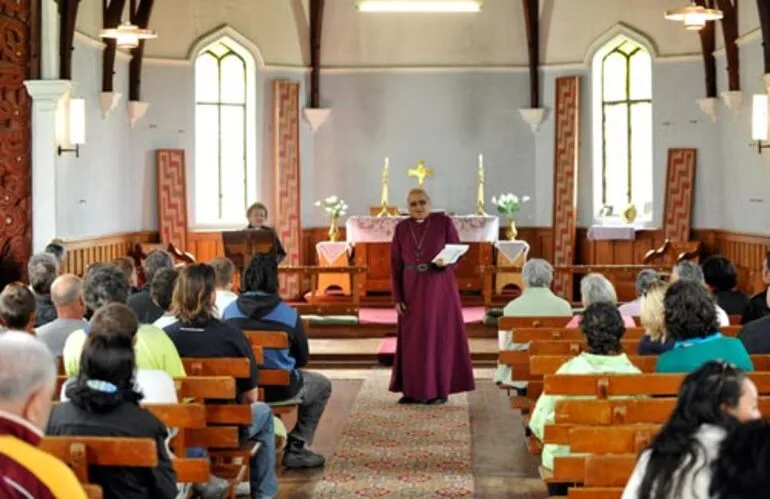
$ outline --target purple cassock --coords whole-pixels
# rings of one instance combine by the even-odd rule
[[[475,386],[468,342],[453,265],[440,269],[431,264],[432,259],[448,244],[460,244],[459,236],[451,218],[443,214],[432,213],[422,223],[411,218],[400,222],[396,227],[391,250],[392,288],[394,301],[406,303],[406,313],[398,318],[397,347],[389,391],[398,392],[417,400],[425,401],[455,393],[474,390]]]

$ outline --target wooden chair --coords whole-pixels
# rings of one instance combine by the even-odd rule
[[[261,351],[272,349],[282,350],[290,347],[287,333],[283,331],[243,331],[252,347]],[[259,382],[260,386],[288,386],[291,382],[291,372],[288,370],[259,368]],[[294,411],[301,402],[301,398],[296,397],[287,400],[268,403],[278,417]]]
[[[531,317],[523,317],[501,316],[498,321],[498,330],[509,330],[519,328],[564,328],[571,319],[571,317],[550,317],[546,316],[540,317],[535,316]]]

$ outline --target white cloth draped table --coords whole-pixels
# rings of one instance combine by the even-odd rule
[[[587,239],[592,241],[613,240],[634,240],[636,229],[634,226],[622,225],[592,225],[588,230]]]
[[[344,241],[324,241],[316,244],[316,248],[320,267],[333,267],[348,266],[348,257],[352,248],[350,244]],[[342,273],[319,273],[318,278],[316,292],[322,295],[331,287],[335,287],[339,289],[342,294],[348,296],[351,294],[351,278],[350,274]]]
[[[346,239],[348,243],[372,243],[391,242],[397,224],[408,217],[401,216],[395,217],[351,216],[346,222]],[[497,242],[499,238],[499,221],[498,217],[470,215],[472,216],[451,216],[459,235],[461,242],[467,243],[472,242]]]

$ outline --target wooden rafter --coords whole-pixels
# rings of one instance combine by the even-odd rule
[[[117,48],[117,44],[115,39],[108,38],[104,40],[105,46],[103,50],[103,65],[102,92],[114,92],[114,71]],[[120,25],[122,13],[124,9],[126,0],[103,0],[103,29],[116,28]]]
[[[129,101],[141,101],[141,73],[145,40],[140,40],[138,46],[131,51],[132,57],[129,67]],[[140,0],[137,8],[137,0],[130,0],[130,22],[142,29],[147,29],[152,11],[154,0]]]
[[[58,0],[60,28],[59,39],[59,77],[63,80],[72,80],[72,56],[75,26],[76,26],[77,12],[80,0]]]
[[[716,31],[714,22],[708,22],[699,32],[701,46],[704,66],[706,93],[706,97],[711,98],[717,98],[716,60],[714,54],[716,47]],[[695,3],[704,8],[710,8],[712,0],[695,0]]]
[[[770,3],[766,0],[757,0],[758,11],[760,20],[763,45],[764,74],[770,73]]]
[[[723,12],[722,27],[727,64],[728,82],[728,89],[731,91],[740,91],[739,54],[739,48],[737,44],[738,34],[738,0],[716,0],[717,7]]]
[[[528,48],[530,86],[530,108],[540,108],[539,70],[540,48],[539,19],[539,0],[522,0],[527,37]]]
[[[310,17],[309,21],[310,27],[310,60],[311,64],[310,81],[310,97],[309,108],[320,108],[320,78],[321,52],[323,17],[325,0],[310,0]]]

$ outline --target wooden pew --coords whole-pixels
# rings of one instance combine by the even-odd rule
[[[534,355],[530,357],[530,375],[541,375],[554,374],[565,363],[574,357],[574,355]],[[658,360],[658,356],[644,356],[628,355],[629,360],[644,373],[654,373]],[[757,372],[769,371],[770,362],[770,355],[752,355],[751,358]]]
[[[265,350],[270,349],[287,349],[290,347],[287,333],[283,331],[254,331],[243,331],[251,345],[255,349]],[[259,373],[260,386],[288,386],[291,382],[291,374],[290,370],[260,368]],[[301,401],[297,398],[289,400],[269,403],[275,414],[280,417],[295,410]]]
[[[563,316],[555,317],[544,316],[540,317],[537,316],[525,317],[501,316],[498,321],[498,330],[508,330],[520,328],[563,328],[569,323],[572,318]]]

